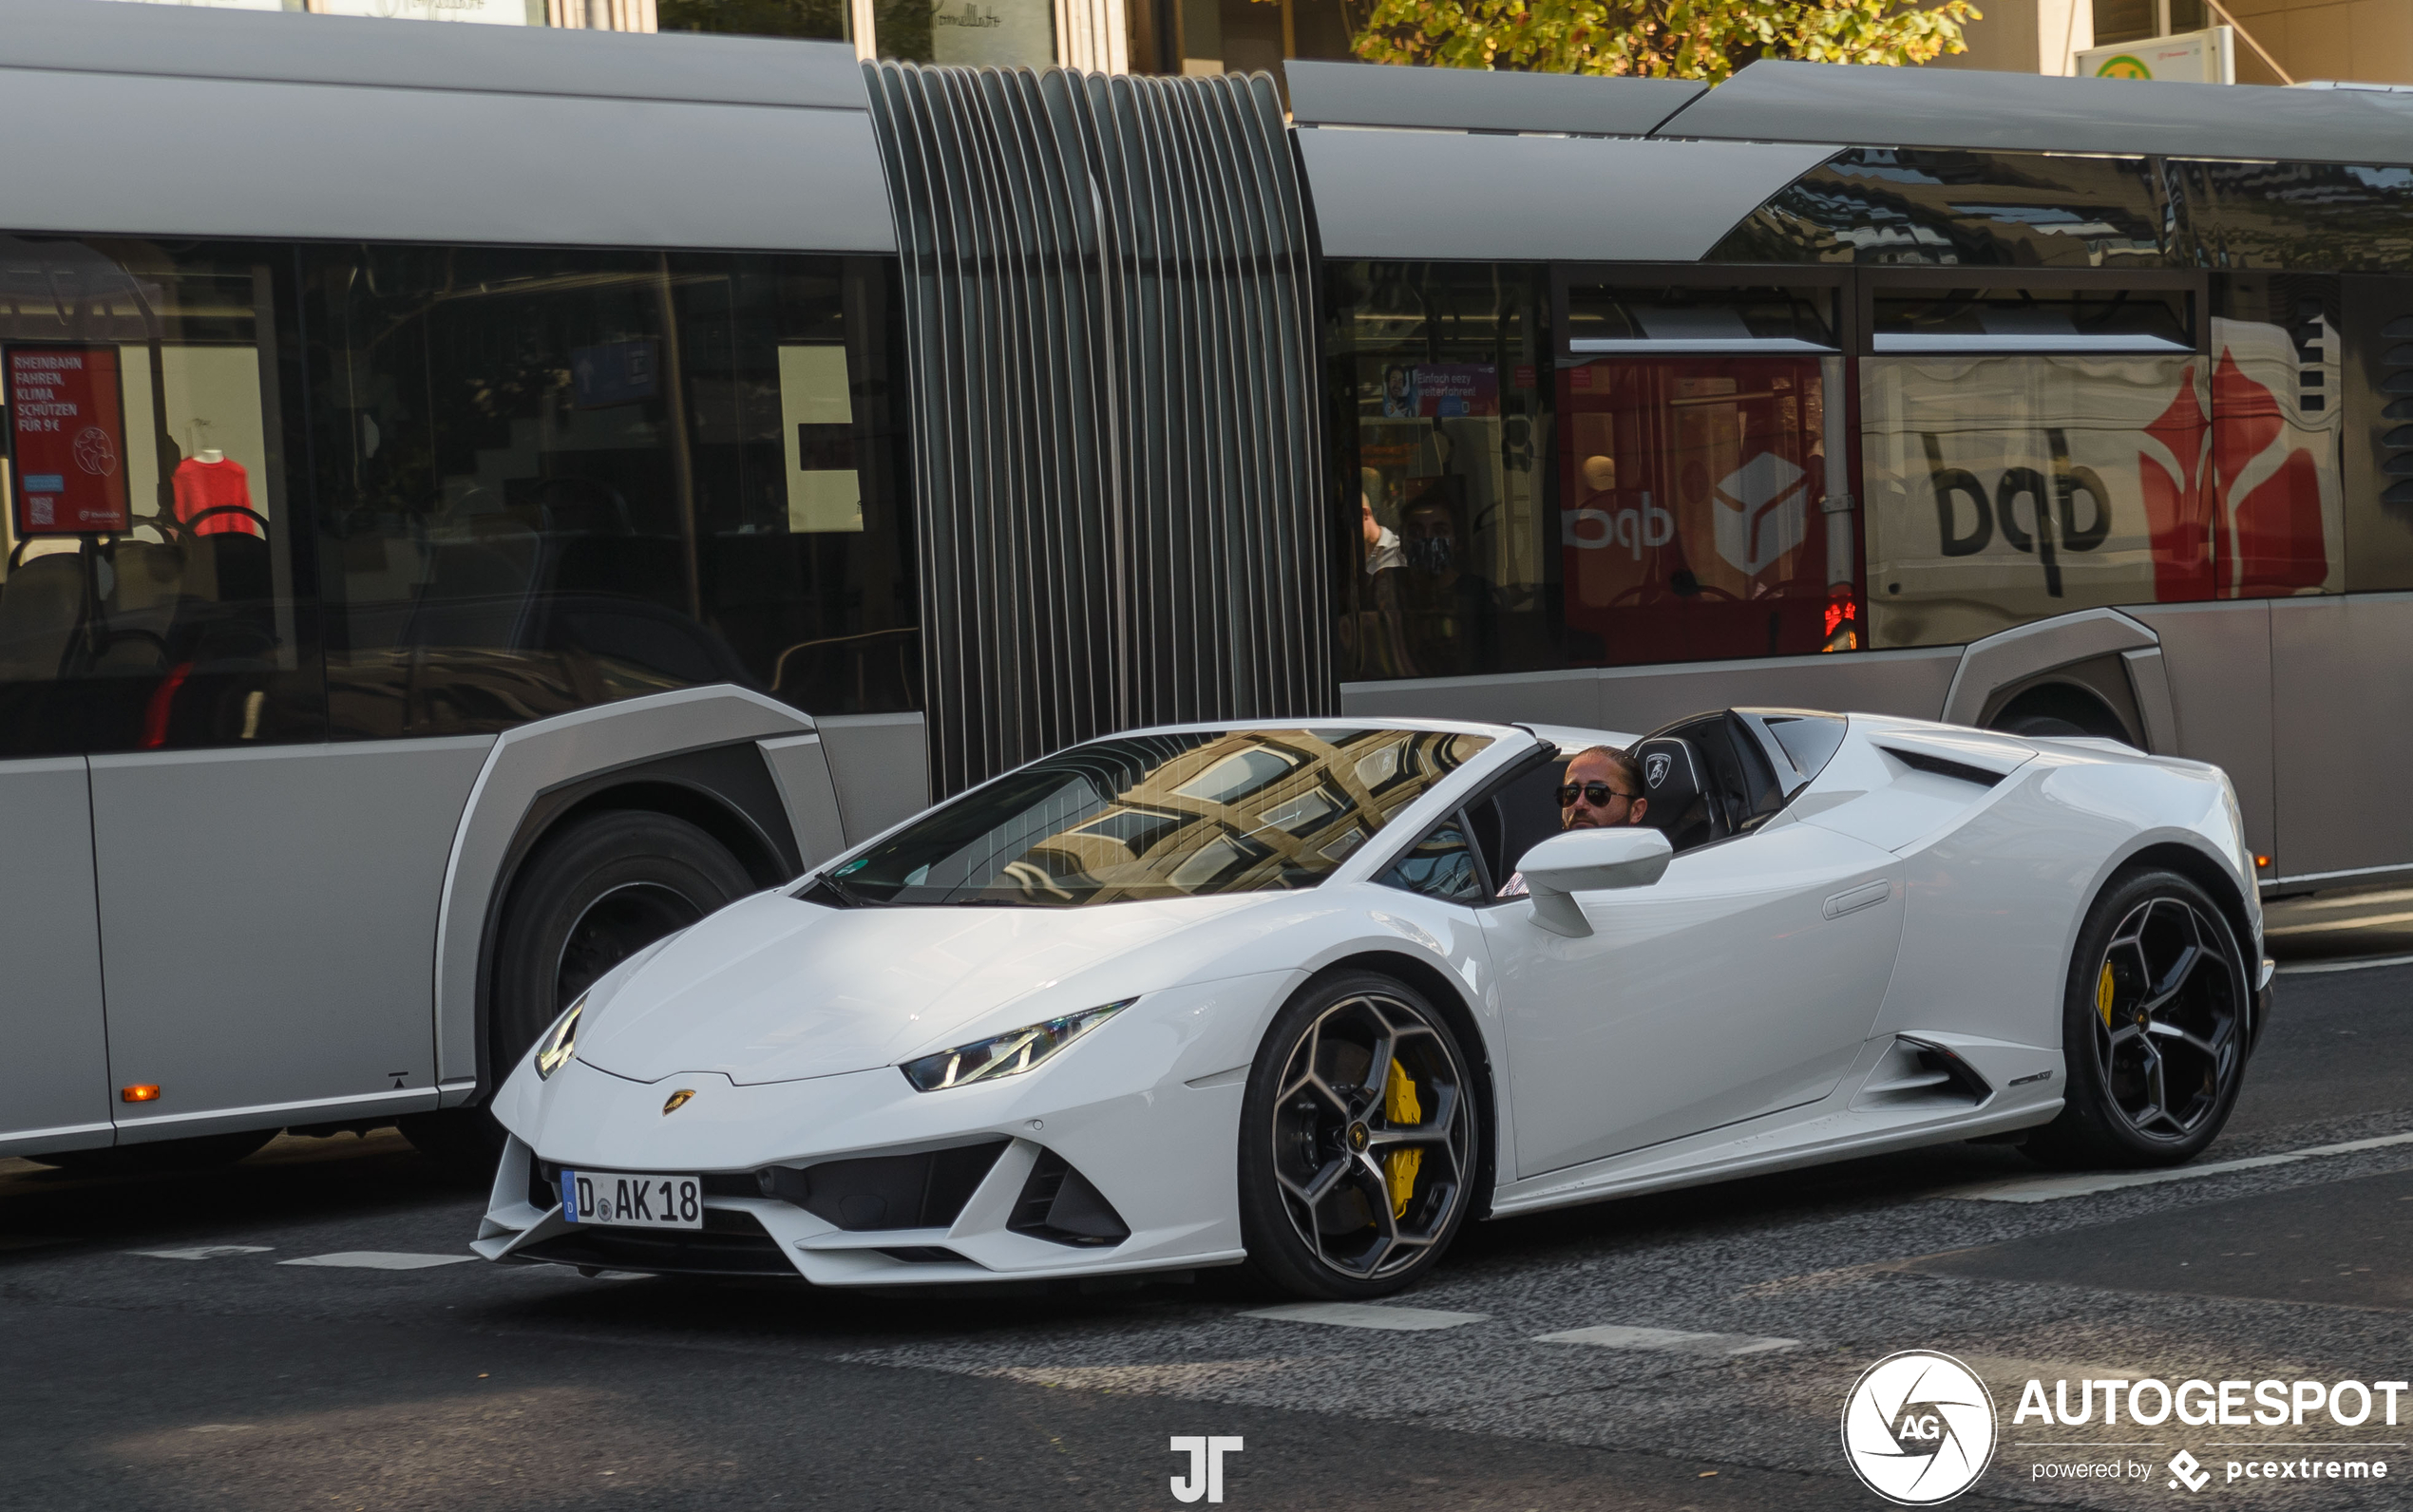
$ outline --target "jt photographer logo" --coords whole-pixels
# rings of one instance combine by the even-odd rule
[[[1169,1442],[1170,1452],[1189,1455],[1188,1475],[1171,1477],[1169,1484],[1173,1496],[1182,1503],[1222,1503],[1224,1500],[1225,1455],[1243,1451],[1244,1438],[1237,1436],[1173,1436]]]
[[[2182,1497],[2238,1483],[2385,1481],[2390,1465],[2369,1451],[2403,1446],[2371,1437],[2371,1430],[2395,1427],[2406,1382],[2190,1380],[2178,1384],[2126,1376],[2093,1379],[2025,1380],[2004,1446],[2026,1467],[2029,1481],[2122,1481],[2139,1486],[2156,1480]],[[1997,1422],[1988,1389],[1966,1363],[1932,1351],[1909,1351],[1886,1357],[1862,1374],[1847,1397],[1842,1421],[1843,1447],[1853,1471],[1879,1496],[1902,1505],[1930,1505],[1958,1498],[1984,1474],[1997,1446]],[[2068,1439],[2068,1430],[2092,1427],[2121,1436],[2105,1448],[2152,1448],[2145,1459],[2096,1455]],[[2193,1446],[2138,1440],[2148,1430],[2174,1424],[2221,1434]],[[2270,1440],[2268,1433],[2286,1427],[2311,1433],[2302,1442]],[[2028,1449],[2058,1451],[2054,1456],[2027,1461]],[[2022,1431],[2047,1437],[2022,1441]],[[2242,1449],[2254,1458],[2228,1458]]]
[[[1841,1427],[1845,1455],[1859,1478],[1882,1498],[1903,1505],[1929,1505],[1953,1499],[1976,1482],[1991,1458],[1996,1431],[1991,1397],[1974,1372],[1950,1355],[1914,1350],[1888,1356],[1863,1373],[1847,1397]]]

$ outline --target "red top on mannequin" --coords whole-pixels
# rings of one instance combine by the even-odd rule
[[[193,457],[180,462],[172,478],[177,519],[189,524],[208,510],[224,506],[252,507],[246,472],[239,463],[223,457],[214,462]],[[194,532],[199,535],[246,533],[257,536],[263,534],[256,520],[244,514],[218,514],[200,520]]]

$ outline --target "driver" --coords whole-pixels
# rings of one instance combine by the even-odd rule
[[[1597,746],[1579,752],[1567,764],[1563,784],[1557,789],[1563,829],[1641,824],[1647,808],[1641,767],[1629,752],[1620,747]],[[1520,870],[1498,890],[1501,898],[1527,896],[1528,887]]]

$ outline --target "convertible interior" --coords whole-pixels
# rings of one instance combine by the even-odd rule
[[[1838,716],[1798,710],[1722,710],[1687,718],[1636,742],[1630,751],[1646,773],[1660,766],[1642,822],[1664,832],[1678,854],[1752,832],[1778,812],[1825,764],[1841,743],[1845,722]],[[1446,822],[1395,868],[1394,884],[1456,897],[1478,897],[1471,861],[1463,859],[1472,841],[1493,894],[1533,845],[1561,830],[1556,792],[1572,750],[1561,750],[1538,758],[1505,777],[1467,807],[1463,822]]]

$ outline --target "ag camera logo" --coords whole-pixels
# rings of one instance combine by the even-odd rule
[[[1952,1356],[1926,1351],[1907,1351],[1885,1357],[1860,1375],[1847,1398],[1840,1427],[1845,1457],[1863,1483],[1884,1499],[1901,1505],[1931,1505],[1955,1498],[1975,1483],[1990,1461],[1996,1439],[1996,1421],[1989,1392],[1972,1370]]]

